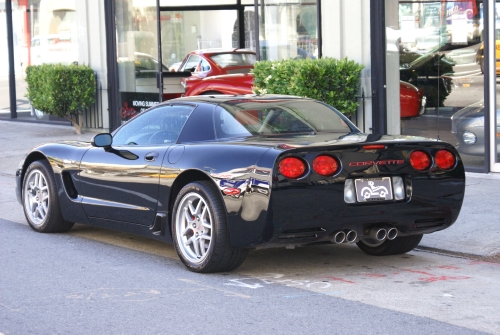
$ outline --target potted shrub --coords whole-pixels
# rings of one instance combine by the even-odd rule
[[[57,64],[44,64],[40,65],[28,66],[26,72],[27,92],[26,96],[34,108],[44,112],[44,113],[64,118],[71,121],[77,133],[81,135],[82,127],[82,123],[79,116],[84,108],[86,108],[94,102],[96,85],[94,72],[89,66],[73,64],[69,65]]]
[[[257,93],[284,94],[313,98],[327,103],[349,117],[356,111],[358,104],[356,97],[359,91],[360,74],[364,66],[346,58],[338,60],[329,58],[321,59],[307,59],[272,61],[260,61],[255,64],[253,71],[255,77],[253,90]]]

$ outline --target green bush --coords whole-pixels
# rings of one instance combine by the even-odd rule
[[[95,96],[95,81],[94,72],[90,67],[83,65],[41,64],[43,65],[29,66],[26,71],[27,92],[26,96],[30,101],[33,107],[48,114],[65,118],[71,121],[76,129],[77,133],[81,133],[81,126],[78,116],[82,110],[94,102]]]
[[[350,116],[356,111],[358,104],[356,97],[359,90],[360,74],[364,66],[346,58],[340,60],[329,58],[324,58],[315,60],[308,59],[273,61],[260,61],[255,64],[253,71],[255,77],[253,91],[259,94],[285,94],[313,98],[325,102],[334,107],[344,114]]]

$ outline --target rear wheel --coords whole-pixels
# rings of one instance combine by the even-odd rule
[[[60,208],[54,176],[48,162],[46,161],[34,161],[28,168],[24,176],[22,198],[23,196],[23,207],[26,218],[31,228],[36,231],[45,233],[56,232],[64,232],[69,230],[73,227],[74,223],[68,222],[63,219]]]
[[[219,193],[209,182],[200,181],[191,183],[182,188],[175,201],[173,213],[173,238],[176,250],[181,260],[191,271],[203,273],[229,271],[235,269],[243,262],[249,250],[232,247],[230,243],[225,210]]]
[[[399,236],[393,240],[376,241],[369,238],[360,240],[357,245],[362,251],[370,255],[377,256],[395,255],[400,254],[406,253],[412,250],[417,247],[423,237],[422,233],[417,235],[403,236]]]

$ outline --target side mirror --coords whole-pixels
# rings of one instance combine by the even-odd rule
[[[107,148],[111,147],[112,143],[112,138],[111,134],[107,133],[101,133],[94,136],[91,141],[92,146],[96,147],[100,147]]]

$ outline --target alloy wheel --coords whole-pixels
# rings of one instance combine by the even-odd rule
[[[208,205],[204,198],[199,194],[194,192],[190,192],[183,197],[178,207],[175,223],[177,240],[179,248],[183,256],[193,263],[200,263],[205,259],[210,248],[212,240],[212,215]]]
[[[49,210],[50,195],[47,180],[41,171],[37,169],[32,171],[29,175],[26,180],[24,192],[25,196],[24,198],[26,211],[33,225],[38,227],[43,225]]]

